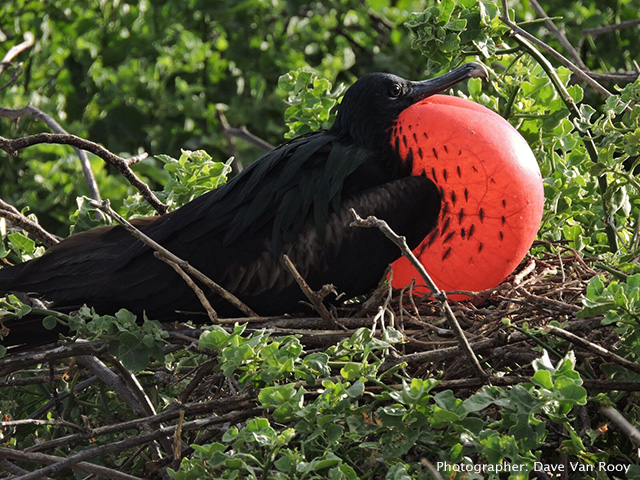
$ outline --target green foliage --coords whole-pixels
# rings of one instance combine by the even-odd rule
[[[343,84],[333,91],[331,81],[318,77],[315,73],[301,69],[292,71],[280,77],[278,84],[279,89],[287,95],[286,101],[290,105],[285,112],[285,120],[290,129],[286,136],[291,138],[311,132],[328,128],[333,122],[335,116],[331,110],[336,106],[338,99],[345,89]]]
[[[317,353],[307,355],[294,337],[273,338],[262,331],[246,335],[244,326],[236,326],[231,334],[216,326],[201,335],[199,347],[217,351],[221,371],[240,385],[259,388],[258,399],[262,408],[271,412],[272,421],[265,417],[252,418],[241,427],[232,427],[214,443],[193,446],[197,454],[182,461],[179,471],[171,473],[174,478],[182,480],[201,478],[363,478],[364,472],[372,472],[375,478],[419,478],[427,473],[420,461],[401,461],[402,458],[426,458],[431,462],[460,463],[473,451],[477,457],[475,463],[520,465],[524,473],[531,471],[552,424],[561,425],[571,435],[564,445],[564,452],[579,459],[587,450],[575,432],[572,414],[575,406],[586,404],[587,393],[574,367],[575,359],[571,353],[554,366],[546,355],[533,363],[535,373],[531,382],[508,388],[486,386],[465,400],[456,398],[450,390],[433,393],[438,381],[403,377],[397,372],[392,374],[401,381],[401,389],[385,388],[370,401],[369,387],[384,385],[382,378],[391,372],[380,370],[384,355],[393,344],[374,337],[369,329],[361,329],[322,354],[320,369],[309,370],[309,360],[318,361]],[[514,474],[508,478],[528,478],[528,474]],[[392,329],[388,334],[395,344],[396,336]],[[330,378],[331,371],[341,373]],[[290,382],[303,377],[304,381]],[[302,377],[296,373],[306,371]]]
[[[496,54],[496,44],[501,41],[501,36],[507,29],[498,18],[500,13],[497,2],[489,0],[443,0],[435,5],[429,7],[421,12],[413,14],[406,24],[414,35],[412,44],[415,49],[421,51],[427,58],[427,70],[433,73],[446,69],[452,64],[460,64],[468,55],[480,55],[488,59]]]

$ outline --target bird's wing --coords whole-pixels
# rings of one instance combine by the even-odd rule
[[[319,132],[293,141],[277,148],[260,158],[223,187],[198,198],[174,212],[168,220],[148,230],[148,234],[168,248],[173,244],[191,244],[205,238],[216,237],[222,239],[223,246],[229,246],[245,235],[255,235],[266,227],[271,230],[269,234],[275,255],[279,252],[282,244],[282,236],[297,234],[309,215],[313,212],[317,229],[323,231],[330,209],[339,205],[339,199],[345,179],[367,159],[367,152],[339,142],[334,134]]]

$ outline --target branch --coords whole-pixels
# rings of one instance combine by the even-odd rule
[[[35,107],[29,105],[20,109],[0,108],[0,117],[18,119],[24,116],[30,116],[44,123],[53,131],[60,134],[69,134],[54,118]],[[94,175],[87,155],[85,151],[76,147],[73,147],[76,154],[79,158],[89,191],[90,197],[98,201],[100,200],[100,195],[97,183]]]
[[[640,374],[640,364],[628,360],[604,348],[568,331],[551,325],[547,325],[542,330],[542,331],[564,339],[589,351],[607,360],[617,364],[635,373]]]
[[[35,135],[13,139],[8,139],[0,136],[0,148],[11,155],[16,156],[17,151],[37,144],[47,143],[52,144],[64,144],[77,147],[97,155],[107,163],[117,168],[122,174],[142,195],[158,213],[163,214],[167,212],[167,206],[160,201],[151,190],[148,185],[138,178],[129,166],[147,156],[144,154],[126,159],[114,154],[102,146],[98,144],[70,134],[59,134],[41,133]]]
[[[37,463],[48,465],[54,465],[65,459],[60,457],[41,453],[29,452],[24,452],[4,447],[0,447],[0,452],[4,458],[26,462]],[[105,478],[113,480],[142,480],[141,478],[123,473],[119,471],[102,466],[86,462],[79,462],[73,465],[75,469]],[[30,474],[23,471],[21,475],[13,478],[22,478]]]
[[[640,25],[640,18],[635,20],[624,21],[617,24],[607,26],[597,27],[585,29],[582,32],[582,36],[590,35],[595,36],[616,31],[635,26]]]
[[[160,260],[166,263],[174,269],[194,292],[207,313],[208,316],[212,323],[219,323],[219,318],[216,311],[213,308],[203,291],[180,266],[179,264],[170,260],[158,252],[154,252],[154,256]]]
[[[412,265],[418,271],[428,287],[432,292],[434,297],[440,304],[441,309],[448,321],[462,349],[471,363],[478,377],[483,380],[488,380],[488,375],[484,371],[477,358],[447,301],[446,294],[437,287],[423,266],[408,247],[405,237],[398,236],[388,225],[385,221],[370,216],[364,219],[359,216],[354,209],[349,209],[355,220],[349,226],[364,227],[368,228],[374,227],[378,229],[401,250],[403,256],[407,258]]]
[[[506,0],[502,0],[503,10],[502,21],[513,30],[512,36],[539,64],[545,71],[568,109],[572,118],[577,119],[582,119],[580,110],[556,73],[552,65],[532,43],[540,45],[546,50],[550,50],[567,62],[571,62],[547,45],[518,26],[508,18]],[[618,249],[617,234],[613,217],[610,212],[606,199],[606,194],[608,183],[605,175],[600,175],[598,179],[598,186],[600,191],[604,217],[605,230],[611,251],[615,253]],[[598,163],[598,152],[589,130],[580,134],[592,163]],[[590,80],[605,92],[607,97],[613,95],[592,79]],[[575,74],[587,75],[572,63]],[[630,107],[626,109],[631,112]]]
[[[176,264],[182,269],[204,284],[214,293],[226,300],[243,313],[248,316],[254,317],[258,315],[234,295],[226,290],[203,273],[191,265],[186,261],[178,257],[139,230],[130,223],[111,208],[108,200],[101,203],[90,201],[91,205],[101,210],[115,219],[124,228],[135,237],[167,259]]]
[[[25,32],[24,37],[25,40],[21,43],[10,48],[0,62],[0,74],[2,74],[6,66],[10,64],[18,55],[29,48],[34,44],[35,40],[35,36],[30,32]]]
[[[238,173],[244,168],[239,158],[237,148],[233,140],[233,138],[229,132],[230,126],[221,108],[217,108],[216,113],[218,120],[223,129],[223,131],[229,150],[229,154],[233,157],[234,161],[232,163],[232,170],[234,174]]]
[[[586,66],[573,46],[568,40],[564,34],[548,16],[544,10],[536,0],[530,0],[530,4],[538,16],[542,17],[547,28],[553,33],[563,46],[569,53],[573,59],[582,70],[586,69]]]
[[[34,222],[19,212],[16,208],[0,199],[0,216],[9,220],[15,225],[27,232],[34,238],[40,241],[45,246],[50,247],[60,242],[59,238],[43,229],[40,225]]]
[[[77,465],[87,460],[112,453],[119,452],[141,445],[144,445],[163,437],[167,437],[173,435],[177,427],[171,426],[169,427],[161,427],[154,431],[149,433],[140,435],[111,443],[83,450],[46,467],[36,470],[24,475],[13,477],[13,480],[37,480],[47,475],[71,468],[77,468]],[[233,424],[243,420],[250,416],[260,413],[262,410],[252,409],[248,411],[238,412],[234,412],[227,415],[213,415],[208,417],[187,422],[181,425],[183,431],[198,429],[203,429],[212,424],[219,424],[227,422]]]
[[[640,431],[635,427],[615,409],[609,406],[603,406],[600,411],[607,417],[631,439],[636,445],[640,444]]]
[[[580,79],[606,98],[612,96],[611,92],[601,85],[580,68],[557,51],[525,30],[509,19],[508,14],[508,8],[505,0],[502,0],[502,11],[501,20],[517,35],[538,46],[558,60],[561,64],[568,68]]]
[[[336,320],[327,309],[323,302],[323,300],[330,291],[336,291],[332,285],[328,286],[328,289],[322,288],[319,293],[313,291],[304,278],[300,274],[295,266],[286,253],[282,257],[286,267],[290,271],[303,293],[310,301],[316,311],[326,323],[332,326],[340,328],[341,327]]]

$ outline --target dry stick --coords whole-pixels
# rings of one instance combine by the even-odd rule
[[[617,83],[627,83],[634,82],[638,77],[640,73],[634,72],[621,72],[603,73],[588,71],[588,74],[597,81]]]
[[[32,32],[25,32],[24,37],[25,40],[21,43],[17,45],[12,46],[7,52],[3,58],[0,62],[0,74],[2,74],[6,66],[10,64],[18,55],[29,48],[34,45],[35,37]]]
[[[105,346],[100,342],[82,342],[69,345],[52,348],[48,348],[41,351],[32,350],[5,357],[0,359],[0,374],[13,371],[12,368],[21,369],[34,364],[43,363],[64,358],[81,355],[93,355]]]
[[[131,170],[130,165],[147,157],[147,153],[126,159],[115,154],[98,144],[71,134],[61,134],[41,133],[35,135],[13,139],[8,139],[0,136],[0,148],[11,155],[16,156],[19,150],[35,145],[44,143],[55,144],[64,144],[74,146],[94,154],[99,157],[107,163],[117,168],[126,179],[137,189],[147,201],[158,213],[163,214],[167,212],[167,206],[159,200],[151,190],[149,186],[137,177],[135,173]]]
[[[163,437],[172,436],[177,427],[171,426],[169,427],[162,427],[152,432],[123,440],[100,446],[86,449],[70,456],[65,459],[43,468],[36,470],[24,475],[13,477],[12,480],[36,480],[42,478],[42,476],[58,472],[62,470],[75,467],[81,462],[111,453],[120,452],[137,446],[146,444]],[[228,422],[235,423],[243,420],[261,412],[258,408],[240,412],[235,412],[225,415],[218,416],[214,415],[184,423],[181,427],[183,431],[187,431],[195,429],[202,429],[210,425],[224,423]]]
[[[387,358],[381,368],[385,370],[402,363],[412,364],[430,362],[442,362],[445,360],[459,357],[462,352],[462,348],[458,346],[413,353],[394,358]],[[476,352],[482,352],[506,345],[531,340],[530,335],[526,335],[522,333],[516,332],[508,335],[504,334],[499,334],[489,339],[477,341],[470,344],[471,348]],[[570,322],[565,329],[575,331],[589,331],[602,326],[600,317],[592,319],[580,320]]]
[[[53,408],[63,400],[92,386],[100,381],[97,376],[93,376],[75,385],[75,386],[71,392],[67,391],[59,392],[56,397],[52,398],[46,403],[30,414],[28,418],[36,419],[43,415]]]
[[[102,353],[114,367],[117,374],[106,366],[101,360],[93,356],[86,355],[76,357],[79,363],[93,372],[105,385],[113,390],[132,410],[137,415],[145,417],[156,414],[154,407],[135,376],[130,373],[115,357],[106,353]],[[171,443],[164,439],[159,439],[166,452],[171,453]],[[158,448],[154,444],[154,452],[159,459],[161,456]]]
[[[554,68],[546,58],[523,36],[517,33],[512,33],[512,37],[534,58],[545,71],[558,92],[570,113],[573,118],[578,119],[582,118],[581,112],[555,72]],[[598,176],[598,185],[601,195],[602,206],[605,218],[603,220],[605,224],[605,230],[611,250],[615,253],[618,249],[617,233],[613,219],[609,212],[609,207],[606,200],[607,180],[605,175]],[[585,132],[580,134],[591,161],[598,164],[598,152],[589,129]],[[507,21],[503,20],[509,25],[515,25],[507,19]]]
[[[9,459],[42,464],[49,465],[57,463],[64,459],[57,456],[39,453],[34,453],[24,452],[4,447],[0,447],[0,454]],[[74,469],[86,472],[94,475],[98,475],[102,478],[106,478],[114,480],[142,480],[141,478],[123,473],[117,470],[86,462],[80,462],[74,465]],[[21,478],[29,474],[23,470],[22,477],[18,476],[17,478]]]
[[[0,217],[5,218],[21,228],[44,245],[50,247],[57,244],[60,240],[55,236],[48,232],[39,225],[20,213],[16,208],[0,199]]]
[[[350,226],[363,227],[369,228],[374,227],[378,229],[401,250],[403,256],[408,259],[411,264],[418,271],[435,298],[440,303],[440,307],[448,321],[463,350],[479,378],[486,381],[488,376],[481,366],[465,335],[447,301],[446,294],[437,287],[422,264],[418,260],[408,246],[405,237],[397,235],[388,225],[385,221],[378,219],[374,216],[370,216],[364,219],[359,216],[354,209],[349,209],[354,219]]]
[[[12,118],[16,119],[28,115],[46,124],[50,129],[59,134],[69,134],[54,118],[35,107],[29,105],[17,110],[5,108],[0,108],[0,117]],[[98,186],[87,155],[85,151],[74,146],[73,148],[80,161],[88,188],[90,197],[97,201],[101,200]]]
[[[222,127],[225,138],[229,151],[230,156],[234,159],[231,165],[234,174],[238,174],[243,168],[243,166],[239,158],[237,148],[235,144],[232,136],[229,132],[230,126],[226,117],[221,108],[216,108],[216,114],[219,122]]]
[[[636,373],[640,373],[640,364],[628,360],[608,350],[585,339],[563,329],[548,324],[542,331],[564,339],[588,350],[607,360],[622,366]]]
[[[539,17],[542,17],[547,28],[553,33],[563,46],[569,53],[573,59],[582,70],[586,69],[586,66],[580,57],[580,56],[576,50],[563,33],[548,16],[544,10],[536,0],[530,0],[530,4]]]
[[[614,408],[609,406],[605,406],[601,408],[601,412],[607,417],[631,439],[636,444],[640,445],[640,432]]]
[[[579,67],[550,46],[529,33],[508,18],[508,9],[506,0],[502,0],[502,12],[501,19],[511,30],[530,42],[538,46],[550,54],[566,67],[570,69],[576,76],[589,85],[606,98],[612,96],[612,93],[592,78]]]
[[[624,21],[617,24],[599,27],[590,28],[582,30],[582,36],[589,35],[596,36],[602,34],[608,33],[623,29],[640,25],[640,18],[635,20]]]
[[[234,295],[226,290],[197,269],[184,260],[176,256],[158,243],[146,235],[112,209],[108,200],[106,200],[101,203],[90,201],[91,205],[101,210],[105,213],[111,216],[124,228],[135,237],[167,259],[175,263],[182,269],[209,288],[213,292],[220,296],[246,315],[252,317],[257,317],[258,315]]]
[[[14,475],[23,475],[29,472],[13,464],[4,458],[0,458],[0,468],[3,468],[5,472],[10,473]],[[41,480],[52,480],[49,476],[41,478]]]
[[[345,328],[337,323],[336,319],[331,314],[323,303],[324,295],[318,293],[313,291],[305,280],[300,274],[295,266],[288,256],[285,253],[282,257],[286,267],[290,271],[294,278],[294,279],[304,294],[310,301],[316,311],[326,323],[338,328]],[[332,286],[328,288],[333,288]]]
[[[95,428],[87,433],[72,434],[39,443],[25,449],[27,451],[39,451],[62,448],[68,448],[80,441],[90,439],[134,429],[143,429],[179,418],[182,411],[186,415],[225,414],[233,410],[239,410],[245,408],[252,408],[258,400],[249,393],[215,400],[189,403],[182,405],[178,408],[170,409],[158,414],[149,417],[139,418],[115,424]]]
[[[177,263],[170,260],[158,252],[157,251],[153,253],[155,257],[171,266],[176,272],[194,292],[202,305],[205,309],[209,318],[212,323],[219,323],[219,318],[203,291]]]
[[[247,126],[243,126],[238,128],[230,127],[227,129],[227,133],[232,136],[239,138],[257,147],[263,151],[267,152],[275,148],[275,146],[252,133],[245,127]]]

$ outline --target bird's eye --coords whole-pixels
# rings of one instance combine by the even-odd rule
[[[395,83],[390,86],[389,93],[390,97],[399,97],[402,92],[402,88],[400,84],[396,83]]]

